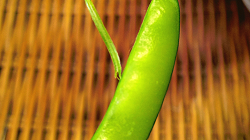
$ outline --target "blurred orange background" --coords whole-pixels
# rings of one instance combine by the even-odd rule
[[[114,68],[106,48],[90,17],[83,0],[0,0],[0,139],[12,140],[17,139],[25,140],[56,139],[84,139],[89,140],[98,126],[114,94],[118,82],[114,77]],[[181,11],[181,29],[179,49],[177,59],[170,86],[161,111],[150,136],[149,140],[178,140],[187,139],[191,140],[202,139],[232,139],[250,139],[250,64],[249,60],[250,44],[250,13],[240,0],[179,0]],[[151,0],[92,0],[96,7],[116,46],[124,68],[131,49],[150,1]]]

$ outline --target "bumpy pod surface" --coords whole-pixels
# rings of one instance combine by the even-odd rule
[[[132,140],[140,140],[147,139],[151,131],[158,114],[161,108],[171,77],[176,57],[179,41],[180,19],[180,13],[178,0],[152,0],[150,4],[139,32],[123,73],[116,90],[115,94],[103,119],[92,139],[103,140],[121,140],[125,139]]]

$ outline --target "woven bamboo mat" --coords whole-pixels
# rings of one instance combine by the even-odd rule
[[[25,140],[56,139],[84,139],[89,140],[95,131],[103,116],[116,89],[117,81],[114,77],[114,70],[108,53],[103,42],[90,17],[83,0],[0,0],[0,139],[12,140],[17,139]],[[202,139],[227,139],[231,140],[242,139],[250,139],[250,60],[249,56],[250,48],[250,14],[240,0],[180,0],[181,14],[181,30],[179,51],[171,83],[161,111],[150,136],[149,140],[187,139],[191,140]],[[124,68],[131,49],[150,0],[93,0],[118,50]]]

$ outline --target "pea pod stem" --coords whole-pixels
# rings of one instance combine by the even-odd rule
[[[114,43],[113,42],[104,25],[94,5],[91,0],[85,0],[86,5],[91,15],[92,19],[94,22],[98,30],[101,35],[102,39],[103,39],[106,46],[110,54],[115,70],[115,79],[116,77],[119,81],[121,78],[121,71],[122,71],[120,59],[115,47]]]

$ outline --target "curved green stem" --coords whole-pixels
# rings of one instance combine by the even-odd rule
[[[92,19],[94,22],[98,30],[101,35],[101,36],[104,41],[111,56],[112,61],[114,65],[115,71],[115,78],[117,78],[119,80],[121,77],[121,73],[122,69],[121,66],[120,59],[117,52],[112,40],[107,31],[100,17],[91,0],[85,0],[85,2],[91,15]]]

